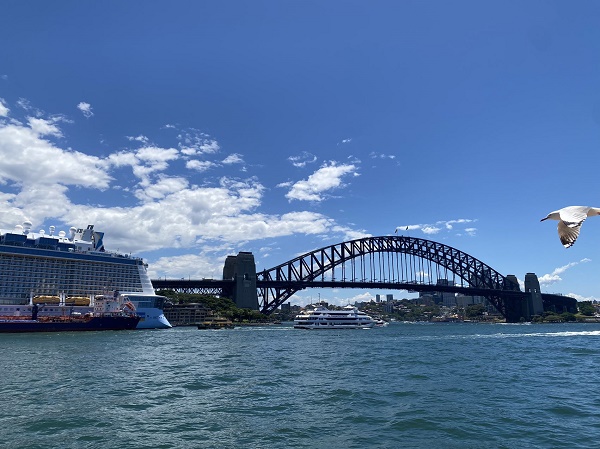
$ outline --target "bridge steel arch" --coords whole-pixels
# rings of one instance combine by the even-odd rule
[[[476,258],[455,248],[435,241],[404,236],[381,236],[363,238],[331,245],[309,252],[277,266],[257,273],[257,285],[261,312],[269,314],[286,301],[296,292],[308,287],[325,287],[330,286],[356,288],[364,284],[380,283],[385,288],[439,291],[462,291],[484,296],[508,319],[509,315],[520,314],[519,301],[523,299],[523,294],[518,287],[499,272]],[[439,279],[453,280],[446,286],[440,285]]]

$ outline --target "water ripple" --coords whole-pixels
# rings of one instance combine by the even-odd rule
[[[185,328],[157,331],[112,332],[1,336],[0,360],[3,366],[1,422],[7,449],[36,448],[242,448],[474,448],[594,448],[600,425],[600,398],[593,394],[600,386],[596,373],[600,360],[600,324],[523,325],[442,325],[397,323],[381,330],[332,332],[298,331],[289,326],[245,328],[214,332]]]

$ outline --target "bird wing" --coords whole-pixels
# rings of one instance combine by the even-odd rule
[[[570,226],[563,221],[559,221],[558,226],[558,232],[560,240],[564,247],[567,248],[571,247],[577,239],[579,235],[581,226],[581,222],[578,224],[574,224],[574,226]]]
[[[559,211],[560,218],[565,224],[567,226],[571,228],[579,227],[587,217],[587,214],[590,208],[585,206],[570,206],[564,208]]]

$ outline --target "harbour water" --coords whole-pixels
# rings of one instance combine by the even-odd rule
[[[213,330],[182,328],[163,330],[41,334],[13,334],[0,336],[0,365],[2,370],[0,420],[2,448],[329,448],[598,448],[600,431],[600,324],[507,325],[394,323],[387,327],[367,330],[311,331],[295,330],[290,325]]]

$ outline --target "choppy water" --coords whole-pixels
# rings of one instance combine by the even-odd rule
[[[600,415],[600,324],[535,325],[397,324],[377,330],[305,331],[286,326],[209,331],[186,328],[157,331],[0,335],[0,447],[5,448],[460,448],[588,448],[599,447]]]

